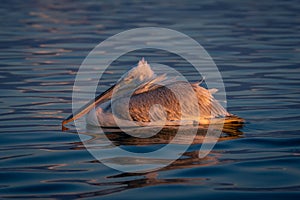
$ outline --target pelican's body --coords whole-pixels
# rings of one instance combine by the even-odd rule
[[[200,124],[206,124],[210,123],[211,119],[222,118],[229,118],[234,115],[229,114],[212,95],[215,90],[208,90],[202,87],[197,83],[193,84],[181,81],[170,81],[165,75],[157,76],[152,70],[149,64],[144,59],[139,61],[138,65],[125,74],[116,84],[102,95],[100,101],[95,103],[94,107],[90,109],[86,117],[87,123],[94,126],[115,127],[121,122],[123,126],[129,125],[133,122],[143,125],[155,124],[156,125],[170,125],[193,124],[196,122]],[[196,109],[201,114],[197,114]]]

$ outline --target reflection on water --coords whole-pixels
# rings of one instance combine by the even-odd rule
[[[137,135],[132,136],[127,134],[123,132],[118,128],[103,128],[104,134],[99,134],[97,127],[89,127],[88,131],[89,130],[95,130],[92,132],[88,132],[84,134],[93,137],[86,143],[97,141],[103,141],[103,138],[106,137],[117,146],[126,145],[135,145],[142,146],[160,144],[168,144],[172,143],[177,144],[189,144],[190,140],[189,137],[192,137],[192,144],[202,144],[204,138],[207,134],[208,130],[208,126],[198,126],[200,127],[187,126],[182,134],[178,135],[178,140],[173,140],[178,131],[179,127],[175,126],[168,126],[165,127],[155,135],[150,137],[144,138]],[[219,141],[222,141],[237,138],[242,136],[243,132],[240,130],[243,126],[243,124],[225,124],[222,131],[223,134],[220,136]],[[196,129],[196,135],[193,133],[192,129]],[[132,129],[129,133],[133,133]]]
[[[220,130],[216,130],[212,129],[212,126],[208,127],[181,126],[179,131],[179,126],[166,126],[155,135],[150,137],[139,137],[144,134],[140,132],[140,128],[132,128],[128,131],[129,128],[121,130],[117,128],[105,128],[100,131],[97,127],[93,127],[94,130],[90,129],[86,130],[89,132],[78,131],[82,134],[89,136],[89,139],[85,139],[81,136],[85,147],[91,152],[94,157],[107,166],[126,172],[143,172],[157,170],[173,163],[176,168],[175,160],[180,161],[180,155],[184,156],[190,145],[200,145],[203,153],[207,147],[202,148],[203,144],[215,143],[215,141],[223,141],[230,140],[241,137],[242,132],[238,130],[244,124],[233,124],[237,126],[227,125],[223,128],[228,132],[224,132],[220,137]],[[198,154],[198,159],[202,158],[202,154]],[[147,127],[143,127],[144,132]],[[131,135],[127,134],[130,132]],[[181,160],[185,161],[186,159]]]
[[[0,198],[50,198],[55,199],[92,198],[115,199],[160,198],[165,199],[200,198],[253,198],[257,196],[268,199],[294,197],[299,195],[300,181],[299,120],[299,82],[300,4],[295,0],[281,1],[207,1],[167,2],[109,1],[105,2],[91,1],[31,1],[2,1],[1,12],[0,57],[0,108]],[[71,102],[72,88],[78,68],[85,57],[94,46],[108,37],[127,29],[147,26],[156,26],[170,28],[184,33],[201,43],[213,58],[222,74],[227,94],[227,106],[229,111],[245,119],[247,123],[238,131],[226,130],[212,152],[205,159],[199,159],[198,155],[202,137],[200,132],[186,153],[170,165],[155,172],[140,174],[122,173],[109,168],[95,160],[84,147],[77,134],[72,134],[74,126],[67,132],[61,132],[60,122],[71,112]],[[102,92],[142,56],[148,60],[173,67],[186,75],[188,80],[198,81],[192,68],[184,61],[173,55],[144,51],[146,52],[133,52],[113,63],[101,81],[97,92]],[[153,140],[132,138],[115,130],[108,130],[106,135],[114,144],[132,151],[142,150],[146,151],[163,146],[173,137],[171,132],[162,133]],[[98,135],[99,140],[105,135]],[[88,140],[94,137],[86,136]]]

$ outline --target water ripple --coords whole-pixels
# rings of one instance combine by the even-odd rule
[[[299,57],[300,29],[300,5],[297,0],[280,1],[214,1],[158,2],[109,1],[105,2],[93,1],[38,1],[15,2],[3,0],[0,11],[3,16],[0,20],[2,27],[0,37],[0,85],[0,198],[35,199],[124,198],[136,199],[142,197],[146,199],[219,198],[248,198],[260,196],[266,199],[285,198],[299,196],[299,160],[300,152],[299,121],[300,61]],[[204,46],[218,66],[226,87],[228,110],[246,119],[247,123],[241,130],[230,136],[224,135],[209,156],[202,160],[197,157],[201,141],[200,134],[188,151],[179,159],[170,165],[158,171],[141,174],[133,174],[117,172],[101,164],[87,152],[75,131],[75,127],[71,126],[69,132],[61,132],[61,120],[71,113],[72,89],[76,73],[81,63],[91,49],[106,38],[127,29],[146,26],[155,26],[171,28],[187,34]],[[105,72],[98,88],[99,93],[104,90],[141,57],[145,57],[151,62],[166,64],[185,74],[190,81],[199,81],[191,65],[178,56],[157,50],[133,51],[120,58]],[[157,136],[155,141],[147,140],[133,140],[116,131],[112,131],[97,138],[109,137],[114,143],[130,150],[153,149],[170,141],[168,135]],[[86,138],[92,140],[93,136],[87,134]]]

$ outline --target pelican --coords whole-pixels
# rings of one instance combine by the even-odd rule
[[[137,123],[141,125],[180,125],[183,121],[188,124],[193,124],[196,122],[202,125],[204,124],[217,123],[218,119],[224,119],[223,122],[228,123],[243,123],[243,119],[234,115],[229,113],[214,97],[215,89],[207,89],[201,86],[200,83],[192,83],[181,81],[171,81],[165,74],[157,76],[148,63],[143,58],[138,64],[122,76],[118,82],[74,113],[61,122],[63,126],[68,123],[80,118],[85,115],[87,124],[95,126],[110,127],[118,127],[117,121]],[[200,110],[200,116],[194,115],[192,111],[196,109]],[[191,99],[194,95],[196,101]],[[114,113],[111,107],[114,106]],[[175,89],[177,96],[173,92]],[[117,90],[116,94],[113,90]]]

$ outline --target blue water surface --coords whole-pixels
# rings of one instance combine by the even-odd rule
[[[267,199],[300,198],[300,137],[299,133],[300,113],[300,4],[297,0],[279,1],[239,1],[235,0],[223,1],[216,0],[190,1],[74,1],[69,0],[57,1],[9,1],[3,0],[0,7],[1,18],[0,41],[0,138],[0,198],[31,199],[101,199],[224,199],[258,198]],[[76,73],[83,60],[94,47],[108,37],[131,28],[146,27],[152,26],[170,28],[188,35],[203,45],[216,63],[223,78],[227,94],[227,106],[229,111],[245,119],[247,124],[241,129],[241,135],[218,142],[212,152],[203,160],[197,157],[200,144],[194,144],[184,156],[170,165],[157,171],[140,174],[123,173],[110,168],[100,163],[86,150],[74,128],[66,132],[61,131],[61,121],[71,113],[72,91]],[[98,89],[102,91],[125,71],[121,64],[128,64],[126,70],[142,56],[151,60],[161,53],[145,51],[141,53],[133,53],[118,62],[107,73]],[[174,67],[180,69],[180,63],[164,54],[161,60]],[[124,149],[128,148],[134,150],[137,144],[132,141],[123,142],[122,138],[117,141]],[[193,69],[184,68],[188,78],[196,80]]]

